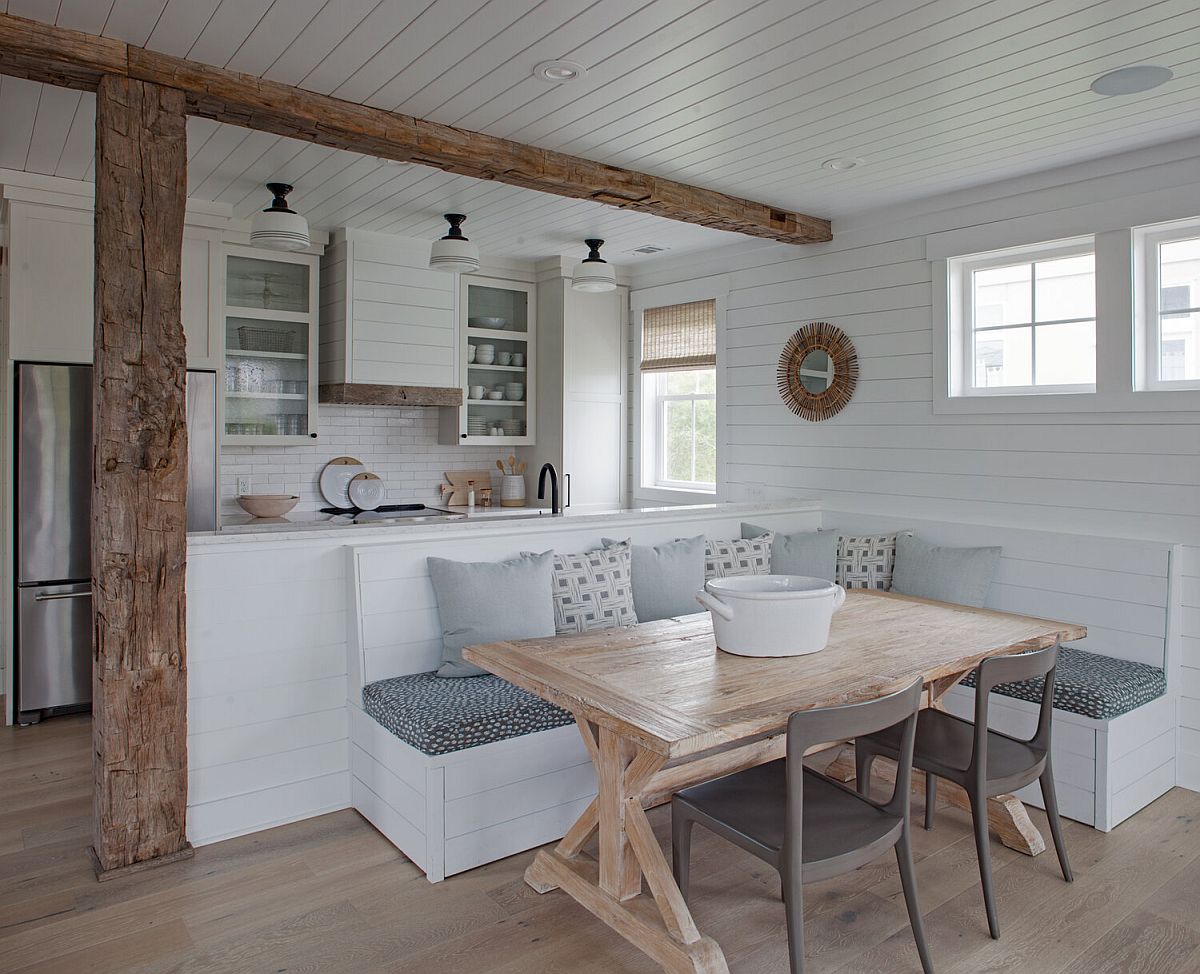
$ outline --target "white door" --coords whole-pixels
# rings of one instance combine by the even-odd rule
[[[569,499],[573,510],[599,510],[623,507],[627,429],[625,397],[627,357],[625,316],[626,291],[622,289],[597,295],[567,290],[564,329],[564,376],[563,473],[570,476]]]

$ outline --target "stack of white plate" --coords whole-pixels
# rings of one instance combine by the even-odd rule
[[[525,435],[525,421],[517,419],[505,419],[500,421],[505,436],[521,436]]]
[[[469,436],[488,435],[489,430],[487,419],[483,417],[469,416],[467,423],[467,432]]]
[[[517,382],[510,382],[505,384],[504,390],[506,400],[517,402],[524,400],[524,384]]]
[[[494,363],[495,359],[495,346],[491,344],[476,344],[475,364],[490,365]]]

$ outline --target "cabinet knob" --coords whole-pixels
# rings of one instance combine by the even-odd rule
[[[463,433],[459,435],[461,436],[460,437],[465,439],[466,438],[468,434],[464,433]]]
[[[317,438],[318,434],[316,432],[312,432],[309,434],[310,438]]]

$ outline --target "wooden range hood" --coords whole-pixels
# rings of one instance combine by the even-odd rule
[[[456,387],[421,387],[381,384],[357,383],[320,383],[317,400],[322,404],[347,405],[411,407],[415,406],[428,407],[462,406],[464,402],[463,389]]]

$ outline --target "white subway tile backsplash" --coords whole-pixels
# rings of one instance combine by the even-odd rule
[[[501,448],[448,446],[437,443],[438,410],[433,408],[398,409],[384,407],[320,406],[317,441],[297,447],[227,446],[222,449],[221,492],[223,510],[236,512],[237,477],[252,476],[256,492],[288,492],[300,495],[298,510],[312,510],[327,506],[319,491],[319,475],[327,460],[347,454],[360,460],[388,484],[387,503],[440,503],[438,486],[445,481],[445,470],[494,468],[494,460],[509,451]]]

